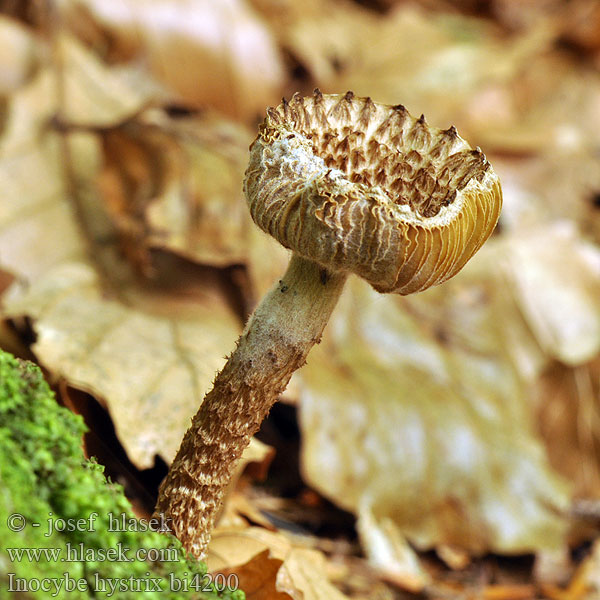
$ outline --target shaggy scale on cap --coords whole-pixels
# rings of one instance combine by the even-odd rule
[[[286,247],[330,270],[352,272],[364,278],[378,291],[405,294],[421,291],[446,280],[456,274],[490,236],[497,222],[502,204],[502,196],[499,179],[479,148],[474,150],[457,133],[454,127],[444,130],[428,126],[423,116],[415,120],[402,105],[388,106],[348,93],[344,95],[323,95],[317,89],[313,96],[304,98],[297,94],[275,108],[270,108],[257,138],[250,147],[250,159],[244,186],[251,214],[256,224]]]

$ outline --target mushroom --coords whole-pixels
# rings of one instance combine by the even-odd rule
[[[402,105],[388,106],[352,95],[324,95],[316,89],[312,97],[293,96],[290,101],[270,109],[251,148],[244,189],[254,222],[292,252],[288,270],[256,308],[229,359],[197,412],[161,487],[156,511],[171,522],[172,530],[191,554],[204,558],[213,526],[236,462],[294,372],[303,365],[312,346],[318,342],[350,272],[365,278],[378,292],[413,293],[442,282],[456,274],[492,233],[499,216],[502,200],[499,179],[479,148],[472,150],[452,126],[447,131],[428,126],[423,116],[415,120]]]

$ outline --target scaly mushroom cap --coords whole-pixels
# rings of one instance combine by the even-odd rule
[[[297,94],[274,109],[269,108],[257,138],[250,147],[250,160],[244,186],[253,219],[260,228],[274,237],[284,246],[332,270],[353,272],[367,280],[377,291],[410,294],[442,282],[456,274],[492,233],[501,211],[502,195],[499,180],[480,149],[473,150],[457,133],[454,127],[445,130],[429,127],[423,116],[415,120],[403,106],[387,106],[348,93],[344,95],[323,95],[317,89],[313,96],[304,98]]]

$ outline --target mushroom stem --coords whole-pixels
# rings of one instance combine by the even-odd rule
[[[302,366],[312,346],[320,341],[322,332],[339,297],[346,279],[347,273],[329,271],[312,261],[293,254],[286,273],[264,298],[251,317],[233,352],[208,393],[185,435],[167,476],[161,485],[156,511],[169,521],[170,528],[190,553],[199,558],[204,558],[214,523],[237,461],[274,403],[286,387],[293,372]]]

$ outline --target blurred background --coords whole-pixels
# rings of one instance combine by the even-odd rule
[[[41,364],[64,405],[83,415],[89,427],[84,445],[126,489],[139,516],[151,514],[159,484],[190,420],[257,301],[284,271],[288,255],[252,224],[241,190],[248,149],[267,108],[296,92],[353,93],[384,103],[400,104],[438,128],[454,125],[471,146],[480,146],[501,178],[505,207],[495,234],[458,276],[441,286],[410,297],[380,296],[356,278],[351,278],[323,338],[268,419],[244,459],[245,470],[230,497],[213,544],[209,567],[244,572],[267,548],[281,563],[271,574],[273,591],[248,598],[367,599],[424,598],[595,598],[600,592],[600,368],[600,5],[594,0],[422,0],[0,0],[0,347]],[[294,584],[284,592],[274,584],[284,568]]]

